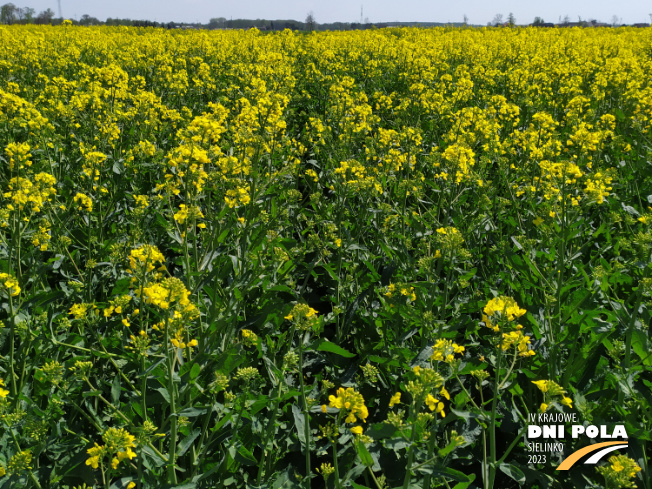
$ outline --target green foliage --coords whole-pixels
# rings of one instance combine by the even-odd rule
[[[0,472],[0,488],[285,488],[580,487],[637,483],[644,488],[650,448],[650,339],[652,184],[648,138],[651,122],[649,35],[631,30],[593,31],[411,29],[306,35],[234,31],[202,33],[64,26],[2,28],[6,47],[0,55],[0,196]],[[525,438],[529,416],[541,412],[575,414],[580,424],[624,424],[630,439],[629,456],[561,473],[556,455],[541,463],[532,460]],[[588,444],[586,439],[565,439],[564,456]]]

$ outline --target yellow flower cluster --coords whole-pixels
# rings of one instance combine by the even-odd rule
[[[111,301],[109,307],[105,308],[103,312],[104,317],[109,317],[114,313],[118,314],[122,314],[124,312],[124,308],[128,305],[132,298],[130,295],[123,295]]]
[[[518,330],[507,333],[503,333],[503,338],[501,347],[504,352],[514,346],[519,356],[527,357],[536,355],[534,351],[528,348],[530,344],[530,336],[523,335],[522,328],[516,328]]]
[[[294,305],[289,314],[284,317],[287,321],[292,321],[298,329],[304,331],[315,328],[319,325],[320,321],[317,311],[306,304],[299,303],[299,304]]]
[[[0,476],[4,475],[7,473],[12,475],[16,474],[20,474],[25,471],[32,469],[31,462],[32,464],[32,455],[30,450],[25,450],[15,453],[10,459],[6,469],[0,467]]]
[[[129,257],[129,268],[126,272],[138,277],[142,274],[155,270],[157,264],[163,264],[165,261],[163,254],[159,251],[157,247],[152,245],[143,245],[135,249],[131,250]]]
[[[189,207],[184,204],[180,204],[178,212],[174,214],[175,221],[182,225],[188,220],[195,221],[204,217],[204,216],[199,207],[193,205]]]
[[[168,309],[172,303],[177,302],[184,309],[191,304],[189,299],[190,293],[180,279],[173,277],[169,277],[158,283],[154,283],[142,289],[142,293],[147,304],[152,304],[163,309]],[[140,295],[140,289],[135,292]]]
[[[526,310],[519,307],[515,300],[513,298],[506,296],[500,296],[488,301],[483,310],[482,321],[490,328],[497,332],[501,329],[498,322],[503,321],[511,321],[526,314]]]
[[[241,332],[243,339],[244,344],[248,346],[253,346],[257,343],[258,337],[254,332],[248,329],[242,329]]]
[[[439,373],[430,368],[422,368],[416,365],[413,369],[416,379],[409,382],[406,388],[409,393],[413,396],[413,399],[418,399],[426,405],[428,409],[445,418],[444,404],[440,397],[450,400],[450,395],[444,385],[444,379]],[[389,402],[393,405],[400,401],[400,393],[396,394],[392,398]],[[435,395],[432,394],[438,389]]]
[[[10,211],[14,211],[17,208],[24,211],[26,205],[30,205],[29,210],[35,213],[40,212],[43,206],[50,201],[56,193],[54,186],[56,183],[56,178],[47,173],[41,172],[33,176],[33,181],[28,178],[18,177],[11,178],[8,184],[9,191],[3,194],[4,198],[12,202],[5,207]]]
[[[73,202],[77,204],[78,210],[84,210],[89,213],[91,213],[93,209],[93,202],[91,198],[83,193],[79,192],[73,197]]]
[[[393,407],[395,405],[400,403],[401,397],[401,393],[399,392],[397,392],[390,398],[389,407]]]
[[[603,172],[599,171],[596,172],[586,179],[584,191],[589,198],[596,203],[601,204],[604,202],[604,198],[609,195],[612,188],[610,185],[612,183],[614,171],[611,168]]]
[[[89,315],[89,309],[92,313],[98,308],[93,304],[81,303],[79,304],[75,304],[69,309],[69,314],[74,316],[76,320],[77,319],[84,319]]]
[[[107,155],[98,151],[86,151],[82,147],[81,151],[84,158],[83,159],[81,175],[89,179],[94,182],[98,181],[100,178],[100,173],[102,170],[102,163],[107,159]]]
[[[51,225],[46,219],[42,219],[38,231],[35,231],[31,238],[32,244],[37,247],[42,251],[47,251],[52,238],[51,233]]]
[[[444,408],[445,407],[443,402],[436,398],[431,394],[427,394],[425,401],[425,403],[429,409],[437,414],[440,414],[443,419],[446,415]],[[442,387],[440,394],[447,396],[449,398],[448,392]]]
[[[369,414],[363,396],[352,388],[345,388],[340,387],[334,395],[329,395],[329,407],[344,410],[347,414],[345,421],[347,423],[354,423],[359,419],[365,422]]]
[[[540,407],[540,412],[545,412],[549,406],[549,402],[555,397],[561,397],[560,402],[561,404],[572,408],[572,399],[565,395],[566,391],[558,384],[551,380],[541,380],[537,381],[532,381],[540,391],[544,393],[544,401]]]
[[[464,346],[460,346],[450,340],[442,339],[438,339],[433,347],[433,353],[430,358],[430,360],[438,361],[442,361],[448,363],[452,363],[455,359],[455,354],[462,354],[465,350]]]
[[[235,189],[231,189],[226,192],[224,199],[227,205],[231,208],[247,205],[251,200],[249,193],[249,189],[243,186],[240,186]]]
[[[94,469],[98,469],[100,465],[104,466],[105,461],[110,461],[111,468],[115,470],[122,461],[135,459],[136,453],[131,449],[136,447],[135,437],[122,428],[118,429],[114,428],[109,428],[102,436],[105,445],[98,445],[96,442],[93,447],[87,450],[89,457],[86,461],[86,465],[90,466]]]
[[[8,157],[8,165],[10,170],[20,170],[32,165],[30,158],[32,157],[29,144],[25,143],[10,143],[5,147],[5,152]]]
[[[1,377],[0,379],[0,398],[5,398],[9,393],[9,391],[5,389],[1,388],[5,386],[4,381]]]
[[[407,297],[409,301],[414,302],[417,297],[413,286],[401,285],[397,285],[391,282],[387,287],[387,292],[384,293],[384,296],[390,299],[396,297],[397,295]]]
[[[475,164],[475,153],[470,148],[462,146],[458,144],[453,144],[446,149],[442,155],[442,158],[451,164],[451,169],[455,171],[455,179],[458,184],[464,179],[469,176],[470,170]]]
[[[9,274],[0,271],[0,285],[9,295],[14,297],[19,295],[21,291],[20,287],[17,280]]]
[[[625,455],[617,455],[609,458],[608,463],[596,469],[605,477],[606,487],[611,488],[635,488],[636,484],[631,479],[635,478],[638,473],[642,470],[636,461]]]

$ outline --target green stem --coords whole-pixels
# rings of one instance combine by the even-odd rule
[[[516,362],[518,355],[518,349],[515,348],[513,359],[511,364],[505,376],[502,381],[498,386],[498,390],[500,390],[508,379],[512,372]]]
[[[499,465],[504,461],[514,448],[520,440],[526,429],[524,425],[519,431],[519,432],[512,442],[505,451],[503,455],[496,463]]]
[[[411,430],[410,442],[408,450],[408,457],[406,467],[406,472],[403,483],[402,489],[408,489],[411,480],[412,474],[412,467],[414,460],[414,453],[417,427],[416,422],[416,413],[419,411],[416,407],[416,401],[410,408],[409,418],[413,420]],[[419,405],[422,403],[418,403]]]
[[[379,482],[372,470],[371,467],[367,467],[368,470],[371,475],[372,478],[378,489],[383,489],[383,485]]]
[[[486,487],[488,489],[493,489],[496,471],[496,458],[497,454],[496,445],[496,412],[499,394],[499,388],[498,381],[500,374],[500,366],[502,358],[502,351],[499,347],[498,352],[496,372],[494,382],[494,394],[491,405],[491,409],[489,433],[489,463],[487,464],[488,468],[488,479]]]
[[[268,423],[263,444],[263,456],[266,463],[259,463],[258,480],[258,484],[260,487],[265,472],[269,472],[271,468],[272,458],[269,453],[273,451],[273,439],[272,441],[270,450],[270,442],[272,431],[274,428],[279,409],[280,399],[282,388],[282,379],[283,378],[279,378],[277,395],[272,407],[272,414]],[[281,377],[282,377],[283,373],[281,373]]]
[[[26,345],[24,350],[21,354],[22,358],[20,369],[19,381],[18,386],[19,391],[23,391],[22,390],[24,384],[26,368],[26,364],[28,357],[29,350],[32,343],[32,339],[31,332],[28,332],[29,338]],[[21,343],[21,350],[23,345]]]
[[[14,368],[15,332],[15,313],[13,304],[13,300],[10,292],[8,291],[9,298],[10,312],[10,343],[9,347],[10,351],[10,370],[12,391],[12,395],[14,398],[14,405],[16,405],[18,401],[18,391],[16,381],[16,374]]]
[[[303,406],[304,424],[305,452],[306,477],[308,480],[308,487],[310,487],[311,483],[310,445],[310,427],[309,422],[308,407],[303,376],[303,344],[305,337],[305,333],[300,336],[299,353],[299,374],[302,402]],[[334,452],[334,456],[336,459],[336,455]]]
[[[426,465],[436,460],[437,456],[433,456],[436,438],[435,436],[431,435],[428,443],[428,447],[427,456],[425,461],[417,465],[413,469],[415,470],[422,466]],[[426,473],[422,487],[425,489],[430,489],[431,477],[431,473]]]
[[[335,480],[334,484],[337,489],[341,489],[341,483],[339,471],[337,452],[337,443],[336,439],[332,439],[333,460],[334,474]],[[339,430],[339,422],[338,424],[338,432]]]
[[[166,356],[168,371],[168,392],[170,400],[170,421],[171,425],[170,432],[170,440],[168,460],[168,483],[177,484],[177,478],[175,469],[176,457],[176,450],[178,430],[178,424],[175,401],[174,382],[173,378],[174,372],[174,367],[173,360],[171,356],[172,352],[169,346],[170,343],[169,321],[166,317],[165,326],[165,342]]]
[[[208,413],[204,418],[202,428],[202,432],[198,446],[201,450],[198,452],[193,452],[194,454],[193,466],[197,468],[199,456],[203,451],[202,448],[206,438],[208,431],[208,425],[212,416],[212,409],[215,403],[217,397],[217,393],[214,393],[210,405],[210,409]]]

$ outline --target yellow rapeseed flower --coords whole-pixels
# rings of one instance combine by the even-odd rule
[[[348,413],[345,419],[346,423],[355,423],[359,417],[364,423],[369,414],[362,395],[352,388],[345,388],[340,387],[335,394],[329,396],[330,407],[335,409],[344,410]]]

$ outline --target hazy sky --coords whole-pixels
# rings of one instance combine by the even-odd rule
[[[305,20],[307,14],[312,11],[317,22],[360,22],[362,6],[364,18],[372,22],[403,21],[446,22],[461,22],[466,14],[470,24],[484,24],[492,20],[497,13],[502,13],[505,19],[511,11],[519,24],[531,23],[536,15],[548,22],[555,22],[567,15],[571,21],[595,19],[610,23],[615,15],[624,23],[650,22],[652,4],[645,0],[548,0],[544,2],[532,0],[457,0],[453,2],[418,0],[380,0],[370,1],[332,0],[326,1],[302,0],[135,0],[60,0],[63,17],[79,19],[85,13],[102,20],[111,17],[154,20],[161,22],[173,21],[206,23],[212,17],[263,19],[286,19]],[[32,7],[38,12],[50,8],[58,15],[57,0],[0,0],[0,5],[10,1],[19,7]]]

